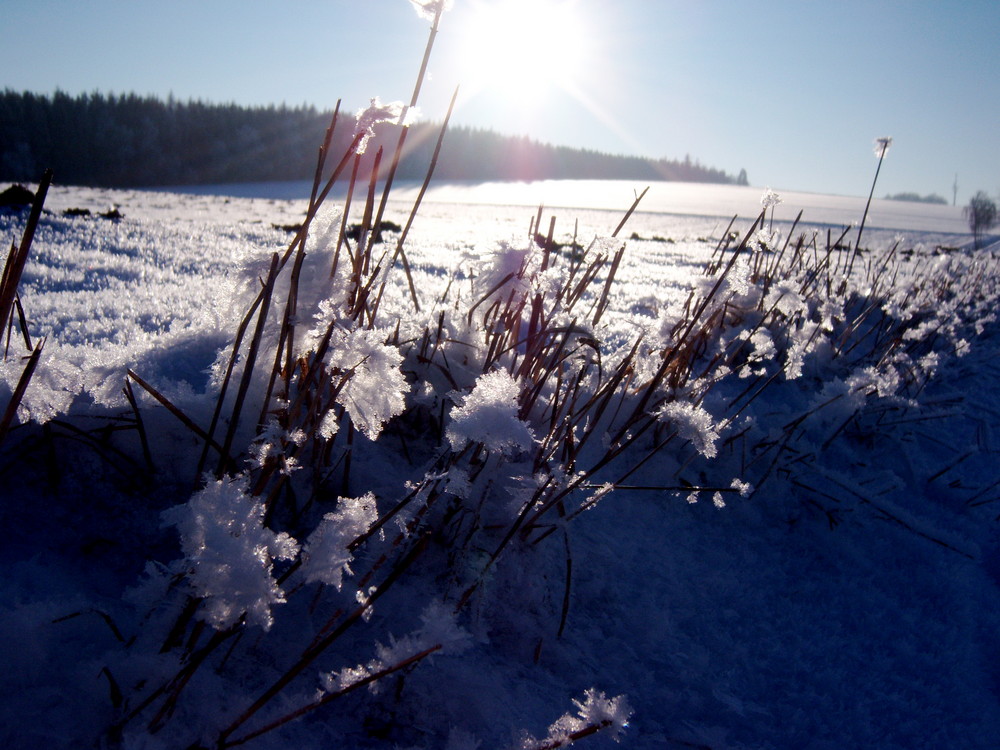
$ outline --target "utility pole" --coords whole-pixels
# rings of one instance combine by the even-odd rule
[[[957,194],[958,188],[957,173],[956,173],[954,182],[953,187],[953,206],[957,205]]]

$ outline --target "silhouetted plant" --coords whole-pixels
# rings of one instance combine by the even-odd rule
[[[969,205],[965,207],[964,214],[968,220],[970,228],[974,236],[975,248],[979,248],[981,236],[997,223],[997,207],[994,201],[983,191],[978,191],[971,199]]]

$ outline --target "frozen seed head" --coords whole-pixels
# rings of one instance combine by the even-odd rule
[[[782,202],[779,195],[769,187],[767,187],[761,197],[760,201],[763,208],[766,209],[774,207]]]
[[[878,158],[883,158],[887,153],[892,144],[893,138],[888,136],[876,138],[874,142],[874,155]]]
[[[438,14],[451,9],[454,0],[409,0],[418,16],[426,20],[432,21],[436,18]]]

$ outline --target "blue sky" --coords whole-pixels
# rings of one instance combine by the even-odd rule
[[[1000,194],[1000,152],[996,136],[1000,115],[1000,2],[993,0],[935,1],[810,1],[538,0],[516,16],[514,32],[493,16],[484,35],[474,19],[511,0],[457,0],[443,21],[420,104],[424,117],[439,120],[456,85],[463,85],[455,122],[560,144],[609,152],[673,158],[691,157],[734,174],[745,167],[752,184],[779,189],[866,195],[875,169],[872,140],[890,134],[895,141],[883,167],[877,192],[935,192],[950,200],[957,172],[961,205],[977,190]],[[430,25],[418,17],[407,0],[163,0],[1,1],[5,35],[0,50],[0,87],[44,93],[131,92],[245,104],[312,104],[327,110],[340,98],[351,112],[375,97],[408,101]],[[490,65],[500,62],[523,75],[523,60],[538,70],[554,63],[538,51],[553,48],[572,60],[573,70],[504,82]],[[544,5],[556,6],[560,28],[572,28],[569,40],[544,25]]]

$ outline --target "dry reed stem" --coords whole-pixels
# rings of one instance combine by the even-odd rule
[[[372,684],[386,677],[413,666],[425,658],[443,649],[443,644],[436,644],[396,663],[375,672],[339,690],[326,693],[313,701],[274,720],[256,730],[234,740],[223,741],[217,746],[221,749],[239,746],[328,704],[334,700],[361,688]]]
[[[148,438],[135,395],[131,386],[131,382],[127,377],[123,391],[133,411],[136,427],[139,433],[140,441],[143,454],[148,469],[151,473],[155,473],[155,466]]]
[[[390,267],[394,266],[397,259],[403,257],[403,248],[406,240],[436,167],[445,135],[452,115],[459,91],[457,86],[451,100],[438,136],[429,166],[405,225],[396,244],[396,249],[390,262]],[[417,313],[420,309],[419,302],[408,266],[406,272],[411,294]],[[386,278],[381,285],[372,314],[374,318],[380,305],[386,285]]]
[[[2,418],[0,418],[0,444],[4,440],[37,366],[45,342],[43,338],[38,343],[30,355],[26,357],[27,362],[8,403]]]
[[[36,192],[20,243],[15,251],[13,244],[0,281],[0,320],[5,325],[12,315],[18,287],[41,215],[45,198],[52,179],[52,170],[45,170]]]
[[[423,534],[371,594],[337,627],[324,637],[304,650],[296,661],[242,713],[219,734],[219,747],[226,747],[228,738],[274,698],[320,655],[353,625],[362,619],[367,611],[393,586],[426,548],[428,538]]]
[[[15,246],[13,242],[0,279],[0,320],[8,330],[8,349],[9,345],[10,329],[16,309],[26,347],[31,352],[22,373],[0,420],[0,443],[4,440],[12,423],[36,368],[44,345],[44,339],[32,348],[23,309],[19,301],[18,288],[43,208],[45,198],[52,179],[52,171],[46,169],[35,194],[20,244]]]
[[[375,220],[375,226],[376,232],[380,228],[385,209],[408,132],[408,128],[403,122],[408,110],[414,108],[417,104],[436,36],[438,33],[441,16],[444,10],[444,4],[440,3],[437,9],[431,27],[409,106],[401,114],[400,124],[401,128],[396,148],[384,188],[381,200]],[[415,309],[419,311],[419,304],[414,283],[406,254],[400,243],[397,247],[399,257],[402,263]]]
[[[257,324],[247,354],[243,372],[230,416],[229,426],[223,443],[219,462],[216,469],[216,475],[219,479],[226,473],[229,463],[227,459],[238,427],[241,413],[252,379],[257,356],[269,312],[271,298],[278,270],[279,256],[274,252],[268,275],[264,281]]]
[[[611,236],[616,238],[618,234],[627,222],[649,189],[648,185],[636,198],[621,220]]]
[[[223,450],[222,446],[218,443],[207,433],[155,388],[129,368],[126,374],[176,417],[189,429],[205,442],[209,446],[217,450],[229,466],[236,463]]]

